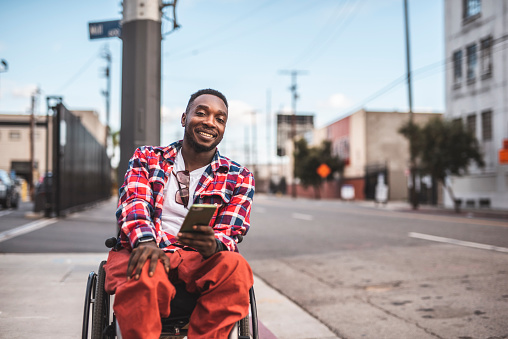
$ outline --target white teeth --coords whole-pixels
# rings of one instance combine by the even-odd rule
[[[203,132],[199,132],[200,134],[206,137],[211,138],[213,137],[213,135]]]

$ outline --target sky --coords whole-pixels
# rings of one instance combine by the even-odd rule
[[[246,162],[245,146],[247,130],[251,145],[255,141],[257,154],[250,155],[261,163],[275,158],[275,113],[291,111],[291,77],[281,71],[292,70],[302,71],[297,80],[298,87],[297,114],[314,114],[316,127],[322,127],[359,109],[407,111],[406,58],[403,0],[179,0],[176,9],[179,29],[164,35],[162,43],[161,144],[165,145],[184,136],[179,122],[190,95],[200,88],[215,88],[224,93],[230,103],[228,123],[224,140],[219,148],[221,153],[240,162]],[[0,113],[27,113],[30,109],[32,95],[38,87],[41,93],[36,108],[37,114],[46,114],[46,95],[61,95],[67,108],[95,110],[105,122],[106,103],[102,93],[106,88],[104,49],[108,48],[112,53],[111,124],[112,130],[120,129],[122,41],[118,38],[89,40],[88,23],[121,19],[122,4],[120,0],[74,0],[18,1],[0,0],[0,59],[8,62],[8,70],[0,74]],[[415,111],[444,112],[444,85],[445,69],[443,0],[409,0],[411,70],[413,74],[413,107]],[[162,28],[164,33],[171,31],[171,23],[164,18]],[[173,17],[168,7],[164,12],[167,17]]]

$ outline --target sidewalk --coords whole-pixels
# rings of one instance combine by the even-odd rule
[[[27,338],[34,337],[42,339],[65,338],[81,338],[81,333],[86,284],[89,272],[97,270],[101,261],[107,259],[107,251],[99,253],[48,253],[26,254],[0,254],[0,331],[0,339]],[[329,329],[302,309],[255,276],[255,289],[260,327],[260,339],[284,339],[288,338],[305,339],[313,338],[320,339],[333,339],[337,338]],[[77,213],[65,219],[61,219],[59,223],[70,221],[75,222],[81,218],[110,224],[104,216],[114,213],[115,204],[109,201],[101,204],[92,210]]]
[[[458,213],[453,209],[439,206],[425,205],[419,205],[417,210],[413,210],[411,204],[405,201],[390,201],[385,204],[380,204],[373,201],[366,201],[356,201],[350,202],[360,206],[381,209],[403,212],[407,212],[425,214],[446,215],[460,217],[495,219],[508,220],[508,210],[504,210],[484,208],[461,208]]]

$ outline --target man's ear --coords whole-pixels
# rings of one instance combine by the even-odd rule
[[[182,127],[185,127],[186,117],[186,112],[184,112],[183,114],[182,112],[181,123]]]

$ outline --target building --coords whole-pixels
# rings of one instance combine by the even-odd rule
[[[319,145],[324,139],[331,140],[334,154],[339,156],[345,163],[343,177],[338,180],[325,183],[321,192],[323,197],[330,198],[341,198],[341,191],[344,184],[354,188],[355,199],[362,200],[375,200],[376,188],[379,182],[387,186],[388,190],[388,200],[408,200],[408,184],[409,145],[407,139],[398,132],[399,128],[409,120],[409,114],[405,112],[391,112],[369,111],[362,109],[348,116],[338,120],[320,129],[314,130],[312,134],[305,135],[310,146]],[[425,203],[436,203],[438,199],[438,191],[430,178],[420,178],[418,188],[420,192],[420,202]],[[441,116],[441,113],[414,113],[414,122],[422,125],[432,117]],[[306,189],[298,187],[297,195],[310,197],[314,196],[312,189]],[[292,171],[287,171],[285,175],[289,176]],[[289,181],[292,182],[292,176]]]
[[[462,121],[473,131],[480,143],[486,165],[484,168],[470,167],[466,176],[450,178],[450,183],[457,198],[468,207],[477,207],[508,208],[508,165],[499,164],[498,151],[503,147],[503,140],[508,138],[508,0],[445,0],[445,32],[446,58],[450,64],[446,72],[446,111],[445,118]],[[452,201],[445,192],[445,206],[452,207]]]
[[[14,171],[19,176],[25,179],[30,186],[33,177],[35,182],[45,173],[47,168],[51,171],[52,163],[52,117],[49,117],[49,139],[47,135],[47,116],[34,115],[34,137],[33,141],[34,145],[34,169],[31,176],[30,171],[31,114],[0,114],[0,168],[9,172]],[[77,111],[72,113],[80,118],[83,125],[94,137],[100,144],[104,145],[106,140],[106,127],[100,122],[97,112],[93,111]]]

